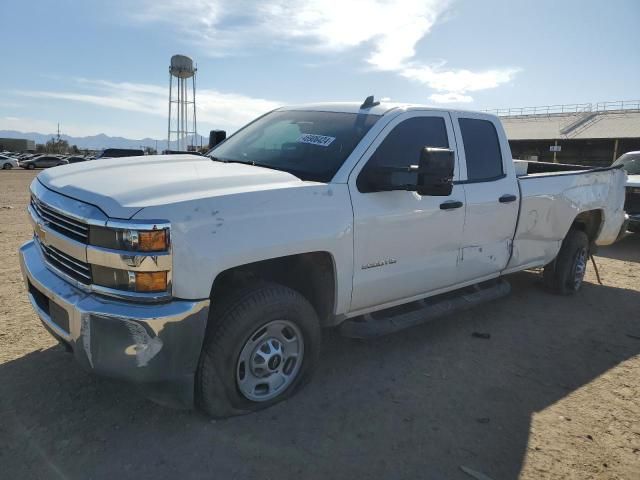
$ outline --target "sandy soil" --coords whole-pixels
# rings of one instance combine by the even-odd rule
[[[312,383],[291,400],[258,414],[213,423],[196,412],[171,411],[144,400],[130,386],[91,376],[81,370],[44,330],[28,304],[15,251],[31,234],[25,211],[32,171],[0,171],[0,478],[112,479],[117,478],[313,478],[472,479],[459,468],[465,466],[494,479],[640,479],[640,234],[600,251],[598,261],[605,286],[597,285],[592,268],[582,292],[574,298],[555,297],[540,290],[538,275],[528,271],[510,277],[514,292],[508,297],[471,311],[373,341],[355,342],[327,332],[324,338],[322,365]],[[473,338],[472,332],[491,333],[490,339]]]

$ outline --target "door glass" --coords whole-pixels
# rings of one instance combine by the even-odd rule
[[[444,148],[449,148],[445,122],[443,117],[416,117],[401,121],[386,137],[369,160],[365,168],[358,177],[357,184],[359,191],[367,192],[365,169],[378,166],[407,167],[411,165],[417,165],[420,158],[421,150],[426,146]],[[399,185],[410,183],[415,183],[416,174],[408,172],[395,172],[391,174],[391,183]]]

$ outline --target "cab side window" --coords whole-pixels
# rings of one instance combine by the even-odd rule
[[[385,138],[371,157],[357,179],[357,187],[360,192],[366,193],[371,191],[366,181],[366,170],[375,167],[405,167],[418,164],[420,157],[421,151],[425,146],[445,148],[450,148],[446,130],[446,125],[443,117],[413,117],[398,124]],[[394,172],[391,176],[392,183],[399,185],[410,183],[415,180],[415,173],[405,172]]]
[[[493,123],[489,121],[469,118],[460,118],[459,122],[465,154],[467,167],[467,177],[469,182],[489,181],[500,178],[504,176],[503,161],[497,132]]]

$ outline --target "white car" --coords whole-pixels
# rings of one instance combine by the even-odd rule
[[[276,109],[246,126],[202,156],[185,154],[121,158],[75,164],[42,171],[32,183],[30,211],[35,237],[20,248],[21,266],[31,302],[46,328],[72,351],[77,361],[89,370],[139,384],[150,398],[169,405],[197,405],[216,418],[263,409],[290,396],[308,379],[320,361],[321,327],[338,327],[344,335],[363,338],[388,333],[507,294],[509,290],[504,274],[544,266],[543,283],[553,292],[569,295],[580,290],[591,249],[614,242],[624,221],[624,171],[617,167],[595,168],[533,162],[519,163],[517,175],[505,131],[496,115],[439,109],[413,105],[379,104],[370,97],[363,103],[314,104]]]
[[[19,165],[18,160],[12,157],[6,155],[0,154],[0,167],[4,170],[8,170],[13,168],[17,168]]]
[[[626,194],[625,209],[629,217],[628,230],[633,232],[640,233],[640,151],[626,152],[616,160],[613,165],[622,167],[627,173]]]

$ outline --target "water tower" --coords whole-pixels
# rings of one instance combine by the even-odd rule
[[[197,137],[195,93],[196,89],[196,76],[197,68],[194,67],[192,59],[184,55],[172,55],[169,71],[170,75],[169,106],[168,129],[168,139],[167,150],[171,150],[171,142],[176,141],[176,150],[185,150],[189,149],[188,143],[191,136],[191,148]],[[191,78],[191,85],[188,84]]]

